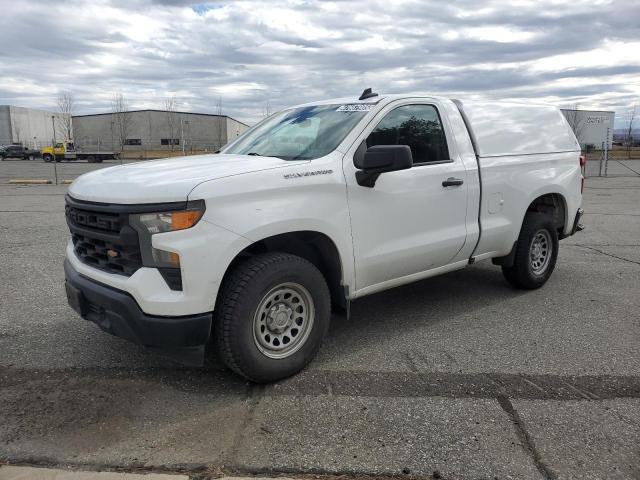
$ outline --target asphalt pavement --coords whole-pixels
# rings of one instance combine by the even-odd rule
[[[333,474],[471,479],[640,478],[640,178],[632,175],[589,179],[584,199],[586,230],[562,242],[556,271],[543,289],[530,292],[512,290],[503,279],[499,268],[486,263],[354,301],[350,320],[335,314],[329,334],[317,359],[300,375],[270,386],[254,386],[226,371],[211,354],[204,368],[185,368],[162,352],[136,346],[106,334],[78,317],[65,303],[62,262],[68,235],[63,214],[65,186],[0,186],[0,300],[0,463],[188,473],[192,478],[210,472],[245,474]],[[37,175],[35,164],[1,163],[0,181]],[[100,164],[65,164],[75,173]]]

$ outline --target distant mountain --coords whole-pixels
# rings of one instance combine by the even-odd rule
[[[626,137],[627,133],[627,129],[621,128],[616,128],[614,129],[613,130],[613,138],[616,139],[622,139]],[[634,128],[632,131],[632,137],[635,139],[639,139],[640,141],[640,128]]]

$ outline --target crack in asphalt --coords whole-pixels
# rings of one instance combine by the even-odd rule
[[[496,398],[499,404],[509,417],[514,426],[517,437],[521,441],[523,449],[527,452],[532,459],[536,467],[545,480],[556,480],[557,476],[543,460],[541,455],[537,449],[533,440],[526,428],[524,422],[511,402],[506,396],[501,395]]]
[[[244,436],[247,429],[253,420],[254,418],[255,411],[259,405],[264,391],[264,386],[256,384],[249,384],[247,389],[246,400],[248,406],[243,418],[235,433],[233,442],[224,465],[232,465],[237,464],[237,460],[244,442]]]
[[[640,214],[624,213],[614,213],[594,212],[585,212],[585,216],[591,215],[612,216],[627,216],[636,217],[640,216]]]
[[[567,243],[562,244],[565,246],[590,247],[640,247],[640,244],[581,244]]]
[[[494,373],[459,373],[412,371],[387,371],[383,372],[361,371],[308,370],[288,379],[266,386],[256,386],[248,393],[246,382],[229,372],[209,368],[195,369],[182,368],[170,369],[87,368],[53,369],[23,369],[12,367],[0,367],[0,397],[3,390],[11,388],[32,389],[36,387],[44,391],[63,388],[83,389],[83,380],[89,389],[97,381],[107,383],[120,380],[150,382],[195,395],[219,394],[244,396],[248,399],[267,397],[309,395],[327,395],[329,391],[335,396],[370,397],[403,397],[496,398],[501,395],[514,399],[553,400],[561,401],[576,400],[601,400],[623,398],[640,398],[640,375],[545,375]]]
[[[640,265],[640,261],[637,261],[609,253],[605,252],[601,250],[590,246],[582,245],[574,245],[576,246],[594,251],[603,255],[618,259],[626,262],[631,263],[638,265]]]

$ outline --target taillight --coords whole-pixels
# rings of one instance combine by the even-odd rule
[[[580,155],[579,160],[580,165],[581,169],[581,194],[583,193],[584,189],[585,180],[586,166],[586,155]]]

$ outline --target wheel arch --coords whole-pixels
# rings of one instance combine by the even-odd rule
[[[569,223],[567,203],[565,196],[562,193],[554,192],[539,194],[533,198],[521,216],[520,224],[513,240],[512,248],[508,254],[503,256],[493,258],[492,263],[496,265],[509,266],[513,264],[517,240],[523,227],[525,218],[528,212],[534,212],[543,213],[551,216],[556,227],[559,240],[565,237],[564,231]]]
[[[271,235],[255,241],[236,254],[227,267],[221,281],[221,285],[237,265],[253,255],[270,252],[278,252],[287,253],[304,258],[313,264],[323,275],[329,288],[333,305],[346,309],[348,292],[343,285],[345,284],[343,262],[336,243],[326,234],[318,231],[308,230],[300,230]]]
[[[551,192],[540,194],[530,202],[523,216],[524,221],[524,215],[529,212],[537,212],[546,214],[551,216],[554,222],[559,237],[562,238],[565,230],[569,223],[567,201],[564,195],[558,192]]]

